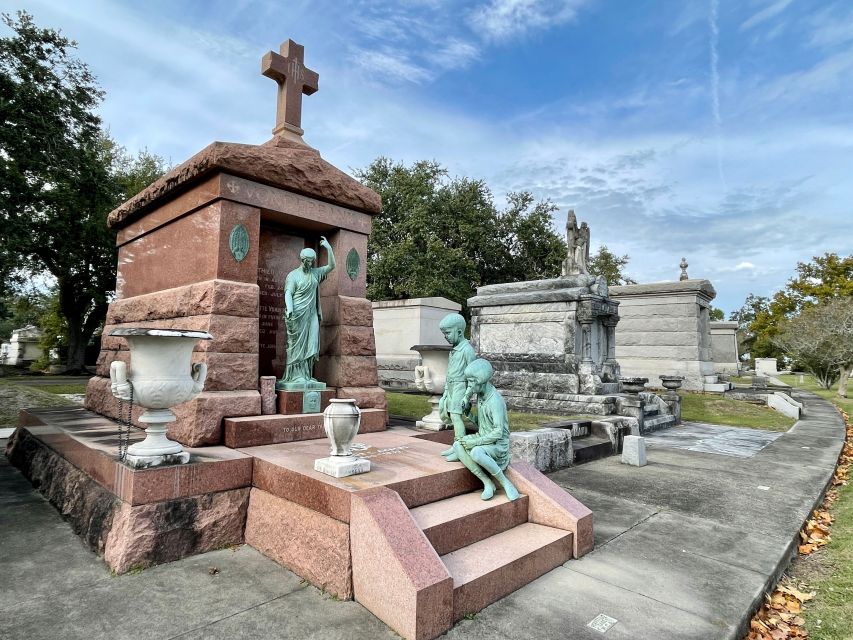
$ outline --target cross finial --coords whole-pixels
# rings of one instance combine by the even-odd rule
[[[301,126],[302,94],[311,95],[318,90],[318,74],[304,66],[304,47],[289,39],[280,45],[280,54],[270,51],[262,57],[261,71],[264,76],[274,79],[278,84],[278,91],[276,124],[272,134],[277,135],[287,132],[294,134],[300,139],[304,132]]]

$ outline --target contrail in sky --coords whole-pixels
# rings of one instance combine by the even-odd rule
[[[719,96],[718,47],[719,34],[718,25],[718,0],[710,0],[709,16],[710,38],[710,66],[712,109],[716,134],[717,167],[720,180],[724,190],[728,190],[722,166],[721,121]]]

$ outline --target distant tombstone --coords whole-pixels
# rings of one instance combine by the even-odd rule
[[[481,357],[490,361],[495,369],[495,385],[503,394],[512,409],[568,414],[593,412],[602,415],[613,412],[609,407],[588,405],[608,402],[601,396],[619,392],[620,366],[616,359],[616,326],[619,321],[619,303],[611,297],[604,277],[588,274],[589,227],[584,223],[578,226],[574,213],[569,211],[567,227],[569,250],[561,278],[491,285],[478,288],[476,296],[469,299],[472,341]],[[581,395],[587,398],[571,398],[570,395]]]

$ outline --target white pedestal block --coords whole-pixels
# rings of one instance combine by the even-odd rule
[[[640,467],[647,465],[646,453],[645,438],[641,436],[628,435],[624,437],[623,444],[623,448],[621,460],[622,463]]]
[[[129,466],[135,469],[140,469],[159,466],[169,464],[185,464],[189,462],[190,456],[189,452],[182,451],[173,454],[153,455],[136,455],[128,453],[124,461]]]
[[[351,456],[332,456],[315,460],[314,470],[338,478],[369,472],[370,470],[370,463],[368,459]]]

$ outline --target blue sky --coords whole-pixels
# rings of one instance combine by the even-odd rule
[[[306,65],[320,73],[320,92],[303,99],[305,139],[342,170],[363,167],[380,154],[406,162],[436,158],[454,174],[486,179],[500,203],[507,191],[526,189],[559,205],[554,225],[562,230],[569,207],[591,226],[593,242],[630,255],[629,274],[642,283],[678,279],[680,257],[687,256],[690,276],[710,279],[718,291],[716,305],[728,312],[739,307],[749,292],[768,296],[783,286],[798,262],[828,251],[853,252],[853,6],[847,1],[767,0],[525,0],[360,2],[243,0],[115,2],[87,0],[32,0],[15,4],[3,0],[4,11],[26,8],[41,26],[60,27],[79,42],[79,55],[88,62],[108,94],[100,111],[113,136],[132,151],[144,147],[178,164],[213,140],[260,143],[269,138],[275,117],[275,83],[259,74],[261,56],[289,37],[306,46]]]

